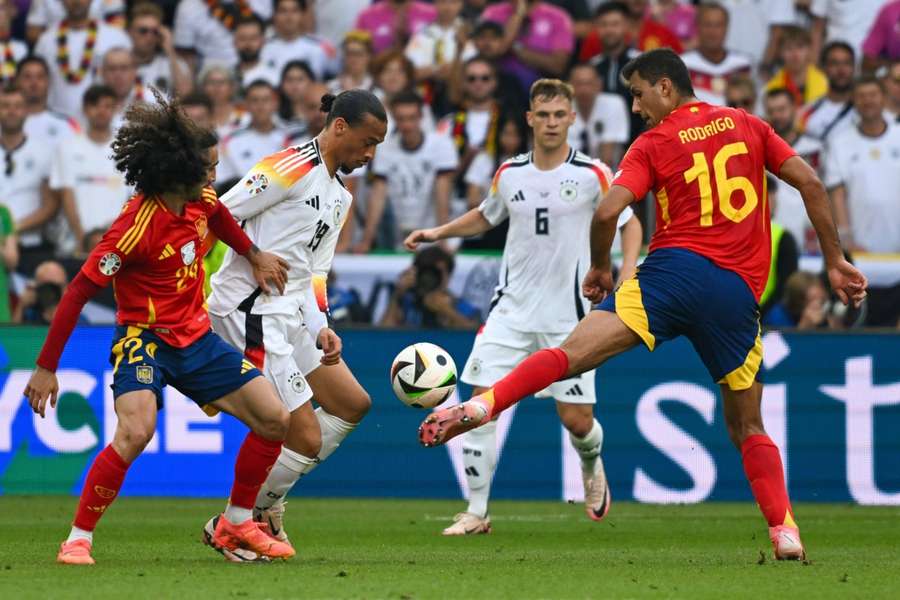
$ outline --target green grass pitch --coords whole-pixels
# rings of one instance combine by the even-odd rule
[[[445,501],[293,499],[288,506],[286,525],[299,552],[291,562],[270,564],[230,564],[199,542],[202,524],[222,505],[222,501],[124,498],[114,504],[101,523],[95,538],[96,567],[84,568],[53,564],[58,545],[66,533],[76,500],[68,497],[0,497],[0,598],[77,598],[85,600],[155,598],[383,598],[406,599],[445,598],[799,598],[900,598],[900,509],[807,503],[795,507],[810,557],[806,563],[774,563],[761,517],[753,504],[710,503],[688,506],[652,506],[614,502],[610,516],[602,523],[588,522],[580,505],[543,502],[497,502],[492,505],[494,533],[468,538],[443,538],[438,533],[462,503]]]

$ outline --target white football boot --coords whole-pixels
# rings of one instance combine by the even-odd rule
[[[283,520],[286,502],[281,499],[268,509],[262,509],[254,508],[253,513],[253,520],[259,523],[263,523],[267,525],[269,534],[273,537],[285,543],[290,543],[288,536],[283,527]]]
[[[608,513],[611,503],[611,495],[603,464],[602,458],[597,456],[593,473],[582,471],[585,500],[585,510],[588,517],[594,521],[601,521]]]
[[[447,536],[471,535],[476,534],[487,534],[491,532],[491,524],[489,516],[482,517],[468,512],[462,512],[455,515],[453,524],[443,530],[442,534]]]

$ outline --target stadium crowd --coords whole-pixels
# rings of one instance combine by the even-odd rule
[[[222,194],[263,156],[316,135],[323,126],[320,96],[358,87],[373,90],[389,109],[389,135],[371,164],[344,179],[355,198],[337,252],[357,254],[399,249],[408,231],[440,224],[480,203],[500,162],[530,147],[525,116],[529,85],[541,76],[559,77],[574,87],[576,120],[569,132],[569,144],[614,167],[644,127],[618,74],[627,61],[641,52],[664,45],[682,53],[699,100],[740,108],[760,115],[819,172],[829,191],[837,224],[848,254],[900,252],[900,0],[725,0],[695,3],[676,0],[432,0],[159,0],[0,0],[0,43],[2,50],[0,108],[0,322],[48,323],[68,281],[132,193],[110,159],[112,137],[130,103],[155,101],[155,91],[179,97],[189,117],[218,132],[220,158],[216,186]],[[798,270],[799,257],[819,252],[798,191],[771,178],[769,188],[773,221],[773,274],[761,304],[766,325],[804,328],[897,327],[900,316],[900,283],[874,289],[862,310],[840,310],[820,275]],[[399,278],[378,321],[385,325],[476,327],[484,316],[471,303],[447,290],[456,251],[502,249],[506,231],[499,227],[480,239],[425,250]],[[372,308],[338,280],[329,290],[336,318],[371,323]],[[654,218],[653,201],[636,208],[649,238]],[[223,254],[217,247],[206,265],[213,270]]]

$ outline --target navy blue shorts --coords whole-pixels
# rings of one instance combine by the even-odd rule
[[[228,344],[211,330],[185,348],[177,348],[170,345],[149,330],[132,326],[120,326],[116,329],[109,362],[114,366],[114,378],[111,386],[115,398],[129,392],[140,390],[154,391],[159,409],[163,406],[162,390],[167,385],[171,385],[201,407],[238,389],[261,374],[240,352]]]
[[[595,308],[617,314],[629,328],[638,334],[651,352],[659,343],[684,335],[690,340],[713,379],[733,390],[748,389],[758,376],[762,357],[758,303],[745,281],[733,271],[720,268],[707,258],[685,249],[666,248],[652,252],[640,266],[635,276],[628,280]]]

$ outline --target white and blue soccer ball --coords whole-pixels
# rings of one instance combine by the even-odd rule
[[[433,408],[447,400],[455,391],[457,380],[457,369],[454,361],[448,352],[434,344],[422,342],[405,347],[394,359],[391,369],[391,381],[394,392],[403,403],[414,408]]]

